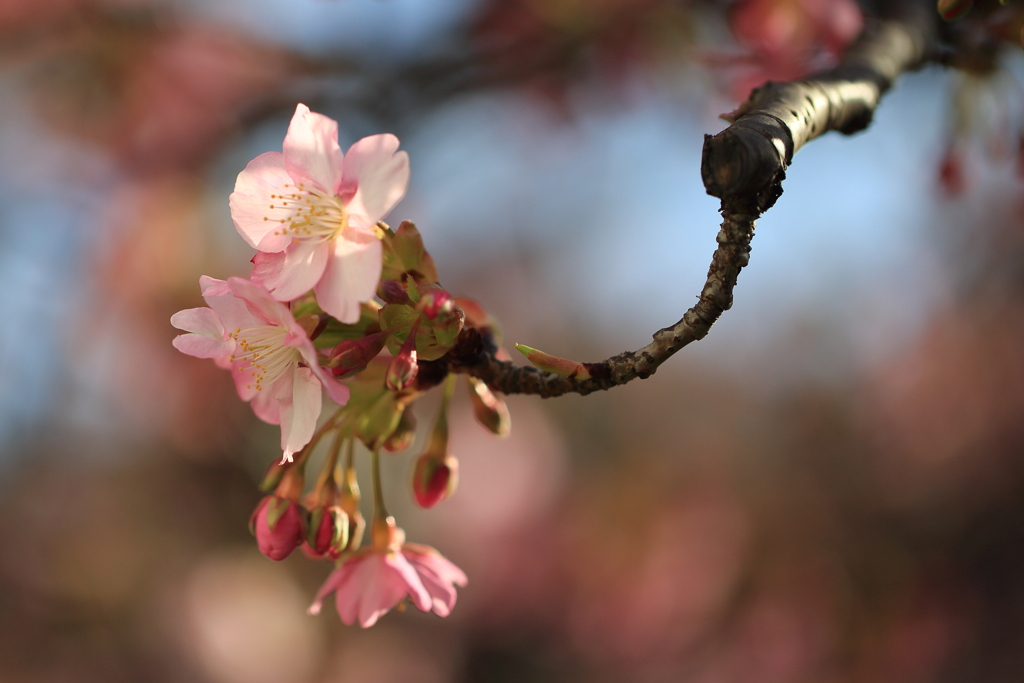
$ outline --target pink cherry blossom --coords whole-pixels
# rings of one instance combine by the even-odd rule
[[[267,423],[281,425],[281,444],[286,462],[311,440],[321,408],[321,385],[333,401],[343,406],[348,400],[349,389],[332,377],[329,371],[319,365],[316,351],[306,332],[295,320],[287,306],[275,300],[263,285],[236,277],[223,281],[204,276],[199,280],[203,295],[210,307],[181,310],[171,318],[172,325],[189,333],[175,337],[172,343],[178,350],[193,356],[212,359],[221,367],[231,370],[239,397],[250,402],[256,415]]]
[[[415,544],[403,544],[384,548],[367,548],[349,555],[332,573],[319,591],[308,613],[319,614],[324,599],[333,592],[338,613],[343,623],[351,625],[358,621],[363,628],[372,626],[379,618],[408,596],[410,602],[423,612],[433,612],[442,618],[449,615],[456,601],[456,586],[466,586],[468,579],[461,570],[431,547]]]
[[[382,248],[376,225],[404,197],[409,177],[408,154],[398,151],[399,141],[394,135],[382,134],[360,139],[343,155],[337,142],[337,122],[298,104],[284,140],[282,152],[267,152],[253,159],[239,175],[229,202],[235,227],[249,244],[258,250],[251,279],[262,282],[278,301],[290,301],[313,289],[321,308],[345,324],[359,320],[360,302],[369,300],[376,291],[382,268]]]

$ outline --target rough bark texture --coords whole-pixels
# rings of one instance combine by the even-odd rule
[[[697,302],[677,323],[654,333],[652,342],[635,352],[623,352],[604,361],[584,364],[591,377],[587,379],[562,376],[496,359],[496,349],[488,330],[465,329],[454,349],[423,371],[423,384],[441,380],[449,372],[461,372],[480,378],[494,390],[507,394],[531,394],[548,397],[571,393],[586,394],[651,376],[662,363],[687,344],[703,338],[732,301],[732,294],[739,272],[748,262],[755,221],[781,196],[785,171],[795,153],[807,142],[831,130],[851,134],[867,127],[881,98],[901,73],[918,66],[930,57],[930,22],[892,19],[869,26],[835,69],[804,80],[786,83],[769,83],[754,92],[749,100],[726,118],[733,123],[719,134],[705,137],[701,173],[707,192],[722,199],[722,223],[706,282]]]

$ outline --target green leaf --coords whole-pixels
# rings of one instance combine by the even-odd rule
[[[378,314],[380,327],[383,330],[398,326],[400,327],[390,334],[391,338],[400,337],[399,346],[407,337],[410,329],[413,323],[420,315],[415,309],[410,306],[402,304],[386,304],[380,310]]]
[[[464,326],[465,318],[464,312],[460,309],[456,309],[456,313],[450,317],[443,324],[434,324],[433,331],[436,339],[439,345],[444,346],[450,349]]]
[[[291,303],[290,309],[294,318],[298,319],[308,315],[320,315],[325,312],[319,306],[313,293],[309,292]]]
[[[364,301],[361,305],[361,315],[360,320],[352,324],[345,324],[338,322],[335,318],[330,318],[325,329],[313,342],[316,349],[326,349],[334,347],[343,340],[357,340],[377,330],[370,330],[371,326],[378,324],[378,308],[376,303]]]
[[[397,428],[406,404],[398,396],[395,392],[385,391],[369,409],[364,411],[356,427],[356,436],[371,450],[377,450]]]
[[[345,407],[346,413],[355,415],[367,409],[377,401],[380,396],[388,391],[385,386],[385,378],[390,358],[377,357],[367,367],[350,379],[344,381],[350,390],[350,398]]]
[[[460,311],[442,324],[434,323],[424,319],[417,332],[416,341],[416,348],[419,360],[435,360],[441,357],[451,349],[464,324],[464,314]],[[397,355],[407,338],[414,322],[421,314],[409,305],[387,304],[380,311],[380,325],[382,329],[398,326],[388,337],[387,348],[392,355]]]
[[[408,274],[415,280],[436,283],[439,279],[435,264],[423,245],[422,239],[415,225],[409,221],[404,221],[393,234],[386,233],[383,243],[383,266],[382,279],[403,281],[403,275]]]

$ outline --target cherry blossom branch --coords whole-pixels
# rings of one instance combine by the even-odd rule
[[[491,388],[506,394],[528,394],[550,397],[571,393],[587,394],[649,377],[658,367],[688,343],[704,338],[723,312],[730,308],[739,271],[747,264],[756,220],[781,196],[785,171],[796,151],[811,140],[833,129],[848,135],[866,129],[881,98],[898,76],[932,58],[934,22],[922,14],[912,18],[882,21],[869,25],[836,68],[805,80],[786,83],[769,83],[754,92],[747,102],[726,117],[732,124],[716,136],[705,136],[701,173],[707,192],[720,198],[723,220],[705,284],[696,303],[678,322],[655,333],[651,343],[634,352],[625,352],[596,363],[581,363],[583,370],[570,377],[497,360],[497,348],[488,330],[465,329],[454,348],[444,357],[428,365],[418,383],[424,387],[439,383],[448,372],[465,373],[483,380]]]

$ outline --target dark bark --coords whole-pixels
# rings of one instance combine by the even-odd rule
[[[486,330],[464,330],[456,347],[432,369],[466,373],[485,381],[492,389],[507,394],[531,394],[548,397],[570,393],[587,394],[651,376],[662,363],[687,344],[703,338],[725,310],[730,308],[738,274],[748,261],[755,221],[780,197],[786,169],[796,151],[812,139],[833,130],[849,135],[867,127],[881,98],[901,73],[917,67],[931,57],[933,19],[924,13],[911,18],[882,21],[869,26],[834,69],[801,81],[766,84],[735,112],[726,117],[733,123],[719,134],[705,137],[701,173],[708,194],[721,198],[723,220],[705,285],[696,304],[676,323],[655,333],[651,343],[635,352],[624,352],[597,363],[584,363],[591,378],[566,377],[495,359],[496,349]],[[441,372],[429,372],[425,376],[445,375]]]

